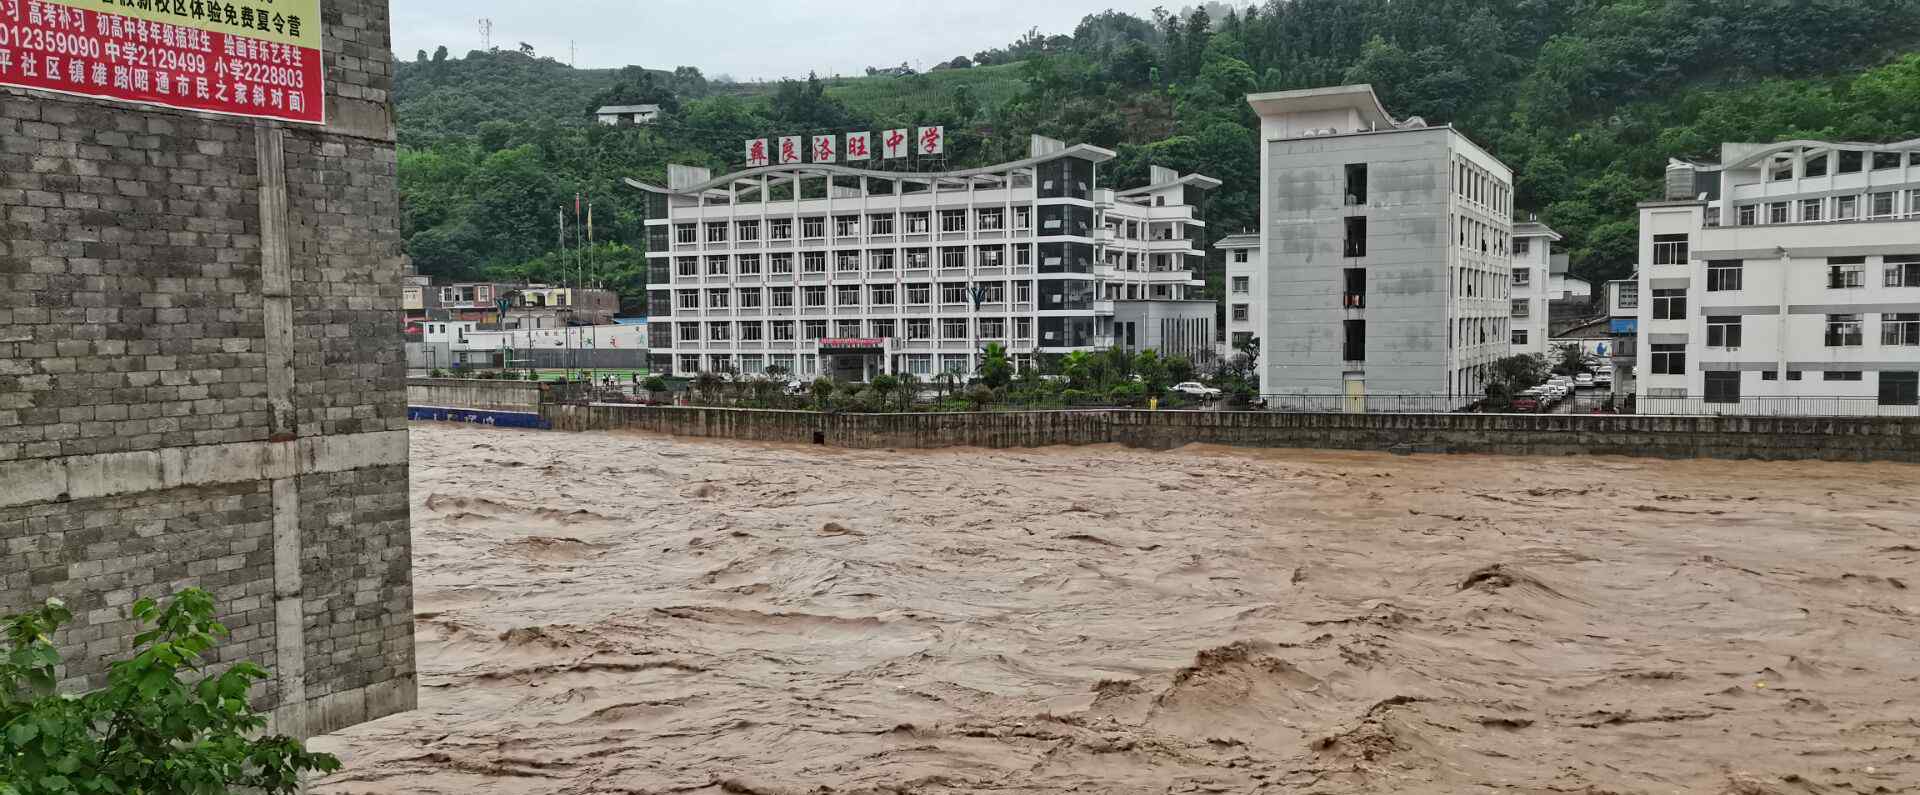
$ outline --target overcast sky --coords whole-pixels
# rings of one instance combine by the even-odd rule
[[[1144,0],[781,0],[392,0],[392,48],[404,59],[444,44],[456,58],[482,46],[477,20],[492,19],[492,45],[505,49],[526,41],[541,55],[567,62],[570,40],[576,49],[575,64],[583,69],[634,65],[667,69],[682,65],[697,66],[709,77],[725,74],[741,81],[804,76],[810,69],[823,74],[861,74],[865,67],[908,63],[920,69],[954,57],[1008,44],[1036,25],[1043,34],[1068,34],[1084,15],[1112,8],[1147,17],[1156,4],[1176,11],[1183,3]]]

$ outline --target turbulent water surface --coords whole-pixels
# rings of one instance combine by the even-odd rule
[[[868,452],[629,436],[501,431],[422,425],[413,428],[413,494],[420,708],[315,741],[347,762],[317,793],[1053,793],[1310,792],[1851,793],[1915,791],[1920,781],[1920,468],[1896,465],[1418,456],[1193,448],[1163,454],[1106,447],[1010,451]]]

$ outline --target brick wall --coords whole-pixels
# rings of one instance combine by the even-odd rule
[[[276,673],[260,695],[283,731],[304,736],[413,706],[412,602],[407,521],[404,369],[399,304],[401,265],[385,0],[322,0],[328,125],[266,123],[0,87],[0,285],[9,299],[0,302],[0,614],[58,595],[74,608],[77,622],[63,635],[69,685],[97,685],[133,634],[125,609],[136,596],[160,596],[193,584],[210,589],[234,634],[221,659],[248,657]]]

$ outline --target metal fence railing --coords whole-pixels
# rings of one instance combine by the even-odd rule
[[[1920,405],[1895,401],[1885,402],[1874,396],[1757,396],[1732,399],[1695,396],[1636,399],[1632,396],[1615,396],[1603,390],[1577,390],[1559,400],[1536,399],[1530,403],[1440,395],[1406,394],[1273,394],[1263,395],[1257,408],[1273,411],[1303,413],[1450,413],[1627,414],[1689,416],[1794,416],[1817,417],[1884,416],[1920,416]]]

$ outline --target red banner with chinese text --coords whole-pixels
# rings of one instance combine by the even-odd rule
[[[319,0],[0,0],[0,84],[193,110],[312,123],[325,123]]]

